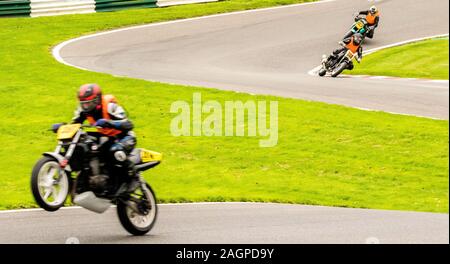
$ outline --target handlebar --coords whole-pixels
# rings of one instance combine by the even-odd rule
[[[81,128],[95,128],[100,129],[103,127],[98,126],[83,124],[82,123]]]
[[[81,128],[91,128],[100,129],[103,127],[97,126],[86,124],[81,124]],[[67,123],[60,123],[59,126],[50,128],[50,129],[47,130],[49,131],[53,131],[51,132],[57,133],[58,130],[60,126],[65,125],[67,125]]]

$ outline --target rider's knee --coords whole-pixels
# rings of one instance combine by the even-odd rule
[[[133,150],[137,143],[136,137],[133,135],[127,135],[127,136],[120,140],[119,142],[123,147],[126,152],[129,153]]]

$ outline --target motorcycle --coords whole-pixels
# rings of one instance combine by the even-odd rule
[[[343,39],[345,39],[351,37],[355,34],[359,33],[364,37],[372,30],[369,26],[367,21],[366,18],[360,15],[356,15],[355,20],[355,21],[350,29],[344,37]]]
[[[38,160],[32,171],[31,180],[31,187],[34,198],[38,205],[45,210],[51,212],[56,211],[64,205],[69,194],[73,203],[96,213],[103,213],[114,204],[117,205],[117,213],[122,226],[130,233],[134,235],[143,235],[150,231],[154,225],[157,217],[157,207],[155,194],[150,186],[142,177],[141,173],[158,165],[162,160],[162,154],[150,150],[135,148],[129,156],[132,166],[120,166],[112,162],[107,153],[112,140],[98,133],[98,127],[78,124],[67,124],[53,130],[57,135],[58,144],[53,152],[44,152],[42,158]]]
[[[332,77],[336,77],[340,74],[346,69],[351,70],[354,68],[353,61],[358,55],[357,53],[353,53],[351,50],[347,49],[342,51],[337,55],[335,56],[329,55],[331,56],[323,55],[322,58],[322,64],[320,69],[317,74],[322,77],[329,73]],[[346,46],[341,42],[340,44],[343,46]],[[359,60],[356,61],[359,63]]]

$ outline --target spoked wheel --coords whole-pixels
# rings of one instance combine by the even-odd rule
[[[69,192],[69,180],[64,170],[62,170],[58,162],[54,158],[48,157],[43,157],[37,162],[32,171],[31,186],[32,192],[35,200],[39,206],[47,211],[56,211],[64,205]]]
[[[130,233],[134,235],[143,235],[149,232],[155,224],[157,216],[157,209],[156,198],[153,191],[150,186],[146,183],[145,188],[140,187],[135,190],[128,201],[119,201],[117,205],[117,210],[120,222],[125,229]]]

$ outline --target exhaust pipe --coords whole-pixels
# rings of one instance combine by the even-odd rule
[[[98,213],[104,213],[111,205],[111,204],[110,200],[98,198],[95,195],[92,191],[88,191],[80,194],[75,197],[74,202],[76,204],[88,210]]]

